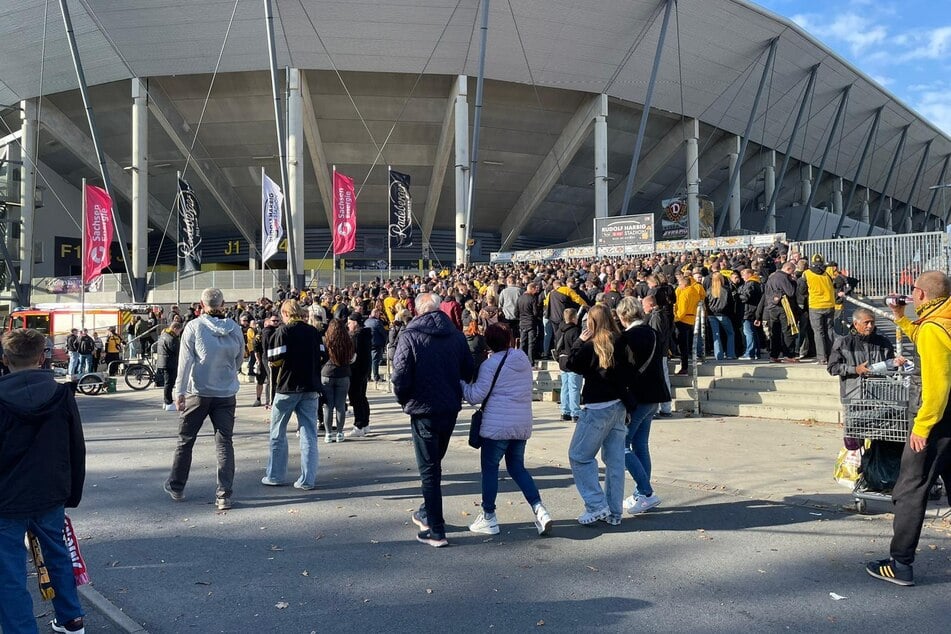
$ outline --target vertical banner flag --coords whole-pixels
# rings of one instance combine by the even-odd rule
[[[279,186],[267,176],[263,174],[262,183],[262,212],[263,216],[262,235],[262,264],[277,253],[284,234],[282,222],[282,208],[284,196]]]
[[[334,205],[333,248],[334,256],[354,251],[356,247],[357,210],[355,196],[354,182],[352,178],[335,171],[333,177]]]
[[[183,272],[193,272],[200,271],[202,255],[201,246],[201,236],[199,224],[200,207],[196,197],[187,182],[179,178],[178,183],[179,190],[178,201],[179,220],[178,239],[178,249],[179,257],[183,260],[181,264]]]
[[[113,237],[112,208],[112,200],[103,188],[87,185],[85,193],[85,207],[84,211],[85,225],[85,233],[83,237],[83,284],[89,284],[99,276],[102,270],[111,264],[110,250]]]
[[[409,247],[413,245],[412,224],[413,220],[412,211],[412,201],[409,189],[410,185],[410,176],[402,173],[391,170],[389,188],[389,215],[388,237],[390,248],[396,248]]]

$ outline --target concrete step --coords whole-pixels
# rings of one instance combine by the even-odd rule
[[[683,376],[671,375],[670,378],[672,388],[681,387],[693,387],[693,376]],[[698,376],[697,384],[699,388],[705,389],[711,387],[716,379],[716,377],[710,376]]]
[[[804,403],[798,407],[793,407],[774,405],[740,403],[723,401],[708,400],[701,402],[702,413],[706,415],[739,416],[758,418],[793,420],[813,420],[818,422],[841,423],[841,415],[840,411],[827,408],[813,408]]]
[[[783,392],[773,392],[727,389],[715,388],[706,391],[706,400],[711,401],[728,402],[750,404],[761,404],[782,407],[789,407],[793,408],[805,406],[817,409],[829,409],[838,411],[841,407],[838,395],[799,394]]]
[[[839,396],[839,382],[837,378],[827,376],[822,380],[812,380],[769,378],[733,377],[712,378],[712,387],[718,390],[722,389],[764,392],[772,392],[791,393],[805,395],[831,396],[838,400]]]

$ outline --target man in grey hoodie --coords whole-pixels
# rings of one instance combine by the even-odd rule
[[[187,323],[181,337],[175,392],[180,419],[179,439],[170,475],[163,487],[176,502],[184,499],[183,490],[187,482],[191,464],[193,445],[206,417],[210,419],[214,428],[217,457],[217,475],[216,508],[220,511],[230,509],[235,466],[232,439],[235,417],[236,395],[239,389],[238,370],[243,360],[244,340],[240,326],[223,314],[224,298],[220,288],[206,288],[201,295],[202,316]]]

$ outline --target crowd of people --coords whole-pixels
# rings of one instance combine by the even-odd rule
[[[442,465],[464,401],[480,405],[482,422],[472,443],[480,447],[483,510],[469,528],[476,533],[498,534],[498,473],[502,460],[527,501],[539,535],[550,533],[553,521],[523,457],[533,429],[532,400],[533,372],[542,360],[556,362],[561,371],[561,418],[575,424],[567,453],[573,478],[584,508],[576,520],[584,525],[621,523],[623,513],[642,514],[662,503],[651,485],[650,429],[653,418],[670,414],[668,359],[679,355],[683,374],[692,356],[756,359],[767,345],[771,362],[798,362],[813,355],[843,380],[844,395],[873,363],[889,359],[895,351],[859,355],[859,348],[873,343],[874,320],[868,310],[853,313],[854,336],[832,342],[831,319],[856,282],[817,254],[802,262],[779,244],[769,248],[586,261],[481,265],[338,288],[280,290],[277,298],[227,304],[220,289],[204,289],[199,302],[181,311],[176,305],[139,328],[157,333],[157,364],[165,379],[163,406],[179,413],[179,438],[164,490],[175,501],[184,499],[196,438],[206,419],[211,420],[217,452],[216,510],[232,509],[235,462],[232,441],[241,374],[257,382],[254,405],[269,408],[269,457],[261,485],[311,490],[318,486],[318,440],[321,431],[327,444],[344,441],[348,404],[354,415],[350,437],[367,436],[372,416],[366,395],[368,382],[386,378],[411,427],[423,501],[412,517],[420,542],[436,547],[448,546],[441,490]],[[6,461],[0,467],[0,559],[23,570],[23,534],[30,530],[42,543],[57,594],[54,631],[80,631],[83,616],[71,584],[70,558],[60,539],[64,507],[77,505],[82,492],[84,452],[78,410],[71,390],[63,391],[45,369],[45,336],[20,328],[3,336],[3,360],[13,373],[0,378],[1,457],[27,465],[13,481]],[[944,273],[929,270],[916,278],[912,298],[918,318],[912,322],[896,304],[895,321],[917,344],[922,366],[922,401],[904,452],[894,493],[895,519],[890,558],[867,564],[870,576],[901,585],[913,585],[912,568],[929,490],[939,476],[951,482],[951,282]],[[6,574],[0,612],[5,630],[33,619],[24,579]],[[71,334],[80,369],[98,349],[107,359],[129,344],[112,329],[99,346],[93,332]],[[300,474],[288,479],[288,424],[296,416],[300,440]],[[692,340],[699,316],[706,315],[711,342]],[[40,419],[51,424],[39,436],[19,433]],[[67,465],[50,480],[47,464]],[[632,478],[632,493],[626,496],[626,470]],[[597,459],[604,463],[603,486]]]

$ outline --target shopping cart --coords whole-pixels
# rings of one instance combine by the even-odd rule
[[[912,414],[909,407],[910,396],[912,387],[912,376],[903,372],[885,376],[862,376],[859,397],[845,403],[845,437],[900,443],[906,443],[910,431]],[[856,510],[861,513],[866,511],[868,501],[891,501],[890,491],[876,491],[864,489],[864,479],[860,478],[853,492],[853,496]]]

